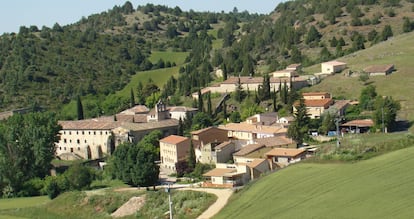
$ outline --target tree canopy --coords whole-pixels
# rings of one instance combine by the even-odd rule
[[[51,167],[50,163],[54,157],[55,151],[55,143],[59,141],[58,133],[61,128],[58,124],[55,115],[51,113],[31,113],[23,115],[17,114],[9,118],[4,122],[0,122],[0,189],[3,189],[2,186],[10,186],[16,194],[21,190],[24,182],[36,177],[42,178],[48,174]]]

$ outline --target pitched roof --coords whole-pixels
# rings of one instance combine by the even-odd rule
[[[273,149],[267,153],[265,154],[268,156],[275,156],[290,157],[294,157],[306,151],[303,149],[298,149],[280,148],[275,148]]]
[[[160,140],[160,142],[171,144],[175,145],[185,141],[189,140],[189,138],[181,136],[173,135],[169,135],[171,136],[168,136]]]
[[[370,73],[384,72],[388,72],[392,70],[394,67],[394,65],[393,64],[389,64],[387,65],[377,65],[369,66],[365,68],[364,69],[365,72]]]
[[[271,126],[259,125],[244,123],[229,123],[227,124],[218,126],[222,129],[230,131],[253,132],[251,133],[263,133],[270,134],[283,133],[287,132],[287,129],[279,126]]]
[[[373,120],[369,119],[365,119],[363,120],[353,120],[346,123],[342,124],[342,126],[348,126],[365,127],[372,127],[374,124]]]
[[[214,126],[210,127],[209,127],[202,129],[190,132],[192,133],[190,134],[197,135],[198,135],[202,133],[208,132],[212,130],[216,130],[221,128],[213,127]]]
[[[262,138],[254,140],[259,144],[262,144],[266,146],[267,147],[271,147],[287,145],[293,144],[297,143],[292,139],[284,136],[278,136],[276,137]]]
[[[324,99],[306,99],[304,100],[305,102],[306,107],[325,107],[330,105],[333,101],[331,98],[326,98]]]
[[[86,119],[88,120],[68,121],[59,121],[58,124],[62,126],[62,130],[109,130],[113,129],[122,125],[122,122],[113,121],[109,122],[104,120],[92,119]]]
[[[216,151],[218,149],[222,149],[228,146],[233,144],[233,143],[229,141],[226,141],[220,144],[215,147]]]
[[[286,69],[298,69],[296,68],[303,66],[299,63],[293,63],[295,64],[291,64],[286,67]]]
[[[336,100],[334,104],[331,106],[339,110],[343,109],[345,107],[350,104],[351,101],[349,100]]]
[[[224,168],[216,168],[212,170],[211,170],[204,174],[202,175],[204,176],[208,176],[215,177],[224,176],[228,175],[232,173],[236,173],[237,171],[236,169]]]
[[[139,123],[123,123],[121,126],[126,129],[129,130],[136,131],[149,130],[162,128],[167,127],[171,127],[178,126],[178,120],[172,119],[168,119],[166,120],[162,120],[157,122]]]
[[[266,146],[262,144],[251,144],[244,146],[242,149],[232,155],[236,156],[244,156],[257,150]]]
[[[322,63],[322,64],[335,65],[333,66],[342,65],[346,65],[346,63],[335,60],[331,61]]]
[[[255,159],[251,162],[246,164],[248,165],[247,166],[251,168],[255,168],[267,160],[265,159]]]
[[[329,95],[329,96],[331,95],[327,92],[306,92],[301,94],[303,95],[301,96],[319,96],[323,95],[324,96]]]

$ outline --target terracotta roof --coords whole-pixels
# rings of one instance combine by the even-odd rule
[[[324,96],[329,95],[329,96],[331,95],[327,92],[305,92],[307,93],[302,93],[302,96],[319,96],[323,95]]]
[[[204,174],[203,175],[203,176],[207,176],[216,177],[229,175],[230,173],[234,173],[238,171],[236,169],[224,168],[216,168],[212,170],[211,170]]]
[[[369,119],[365,119],[363,120],[353,120],[346,123],[342,124],[342,126],[348,126],[365,127],[372,127],[374,124],[373,120]]]
[[[262,144],[266,146],[267,147],[274,147],[278,146],[294,144],[296,143],[293,139],[283,136],[278,136],[276,137],[262,138],[254,140],[259,144]]]
[[[160,142],[171,144],[175,145],[185,141],[189,140],[189,138],[181,136],[173,135],[169,135],[171,136],[168,136],[160,140]]]
[[[387,65],[377,65],[369,66],[365,68],[364,69],[365,72],[370,73],[385,72],[383,73],[391,71],[394,67],[394,65],[393,64],[389,64]]]
[[[122,122],[112,121],[112,122],[96,120],[94,119],[86,119],[88,120],[68,121],[61,121],[57,122],[62,126],[62,130],[109,130],[113,129],[122,125]]]
[[[259,84],[263,83],[263,77],[255,77],[244,76],[240,77],[240,83],[243,84]],[[278,78],[270,77],[270,82],[273,83],[277,83],[282,82],[286,80],[287,82],[291,81],[289,77],[283,78]],[[238,82],[238,77],[231,77],[226,80],[227,81],[222,82],[222,84],[237,84]]]
[[[244,156],[257,150],[266,146],[262,144],[251,144],[244,146],[242,149],[232,155],[236,156]]]
[[[276,126],[271,126],[259,125],[244,123],[229,123],[227,124],[218,126],[222,129],[230,131],[239,131],[246,132],[259,133],[274,134],[279,133],[283,133],[287,132],[287,129],[282,127]]]
[[[220,129],[216,127],[208,127],[206,128],[194,131],[191,132],[191,134],[196,135],[198,135],[202,133],[207,132],[214,129]]]
[[[333,107],[339,110],[340,110],[347,106],[348,104],[349,106],[350,100],[336,100],[334,104],[331,106]]]
[[[123,122],[122,127],[128,130],[137,131],[148,130],[162,128],[167,127],[171,127],[178,126],[178,120],[172,119],[168,119],[166,120],[162,120],[157,122],[141,123],[124,123]]]
[[[298,149],[280,148],[275,148],[273,149],[267,153],[265,154],[268,156],[276,156],[289,157],[293,157],[297,156],[306,151],[307,150],[302,149]]]
[[[330,105],[333,101],[331,98],[328,98],[324,99],[305,99],[305,103],[306,107],[326,107]],[[300,102],[297,102],[298,103],[294,105],[298,106],[296,105]]]
[[[220,144],[215,147],[216,151],[218,149],[222,149],[228,146],[233,144],[233,143],[229,141],[225,141],[227,142],[224,142]]]
[[[322,64],[335,65],[333,66],[342,65],[346,65],[346,63],[334,60],[335,61],[331,61],[322,63]]]
[[[266,162],[266,159],[255,159],[251,162],[246,164],[248,165],[247,166],[251,168],[255,168],[264,162]]]

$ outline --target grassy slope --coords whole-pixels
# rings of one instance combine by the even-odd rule
[[[0,199],[0,210],[7,209],[15,208],[18,207],[22,208],[26,207],[30,207],[46,203],[47,202],[50,200],[47,196],[39,196],[37,197],[24,198],[6,199]]]
[[[377,87],[377,92],[381,95],[388,95],[399,101],[402,105],[402,109],[399,115],[402,118],[414,121],[414,97],[411,90],[414,86],[414,75],[411,73],[414,68],[414,47],[409,45],[414,45],[414,33],[410,33],[401,35],[367,49],[349,55],[337,60],[346,62],[348,65],[348,69],[357,72],[370,65],[379,64],[394,64],[397,71],[385,77],[381,76],[371,77],[369,81]],[[358,77],[346,77],[342,74],[337,74],[334,76],[324,79],[321,83],[306,90],[309,91],[326,91],[330,92],[335,96],[344,96],[348,98],[357,99],[363,86]],[[316,65],[305,69],[306,72],[311,73],[320,72],[320,65]]]
[[[267,176],[254,184],[247,190],[235,195],[229,205],[224,208],[216,218],[410,218],[414,213],[412,206],[414,202],[414,174],[407,174],[412,172],[414,147],[410,147],[362,162],[351,164],[298,164]]]

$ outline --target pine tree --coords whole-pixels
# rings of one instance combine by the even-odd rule
[[[83,108],[80,96],[78,94],[77,101],[77,116],[78,120],[83,120],[84,118]]]
[[[141,81],[140,81],[137,86],[137,102],[140,106],[141,105],[145,104],[145,98],[143,92],[143,85]]]
[[[263,82],[262,87],[261,98],[262,100],[266,100],[270,98],[270,78],[269,74],[265,74],[264,76],[263,74]]]

